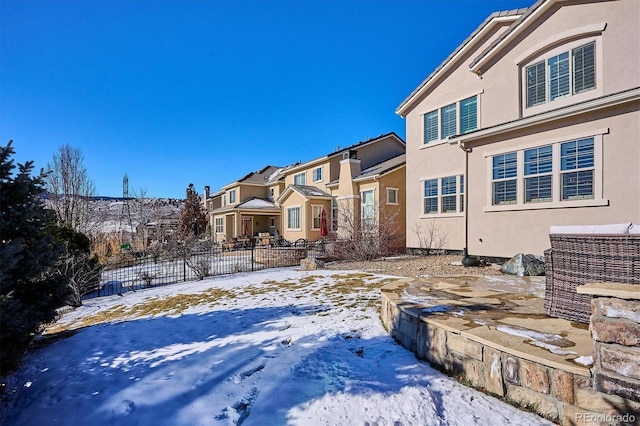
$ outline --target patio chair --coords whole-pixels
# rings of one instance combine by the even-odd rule
[[[545,251],[545,269],[546,279],[544,311],[547,315],[580,322],[588,322],[591,314],[591,296],[576,293],[576,287],[587,283],[600,282],[610,282],[640,284],[640,226],[628,224],[559,227],[551,227],[549,236],[551,248]]]

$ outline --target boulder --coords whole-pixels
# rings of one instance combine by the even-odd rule
[[[310,271],[324,268],[324,263],[321,261],[315,258],[305,258],[300,261],[301,270],[308,271]]]
[[[521,276],[541,276],[545,275],[545,270],[544,257],[531,254],[526,254],[520,253],[515,256],[503,264],[500,269],[500,272],[507,274]]]

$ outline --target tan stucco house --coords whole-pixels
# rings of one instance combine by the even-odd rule
[[[276,230],[280,228],[281,211],[275,200],[284,188],[284,173],[288,167],[267,166],[257,171],[250,173],[227,185],[214,194],[209,195],[205,189],[204,203],[209,216],[212,240],[216,242],[229,242],[234,239],[250,238],[255,236],[259,233],[267,233],[274,234]]]
[[[404,210],[405,142],[393,132],[343,148],[339,148],[324,156],[302,163],[298,163],[285,167],[268,166],[261,170],[247,175],[224,187],[217,193],[204,199],[210,216],[213,240],[218,242],[247,237],[256,237],[260,232],[279,236],[292,242],[302,239],[314,241],[322,238],[322,211],[325,216],[326,231],[335,236],[340,236],[340,227],[361,226],[362,220],[369,226],[380,222],[381,218],[391,217],[399,230],[398,235],[404,245],[405,214]]]
[[[472,255],[509,257],[519,252],[542,254],[549,245],[549,227],[553,225],[575,225],[640,222],[640,0],[597,1],[593,0],[540,0],[528,8],[493,14],[475,31],[401,103],[396,112],[406,119],[407,158],[406,163],[407,214],[407,246],[409,250],[424,248],[425,233],[435,234],[442,249],[467,250]]]

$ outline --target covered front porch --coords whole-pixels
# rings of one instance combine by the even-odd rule
[[[214,242],[221,243],[242,242],[249,243],[254,243],[256,238],[261,234],[278,235],[280,231],[281,215],[280,209],[275,206],[271,201],[255,198],[244,202],[230,208],[222,209],[212,212],[214,225],[212,238]]]

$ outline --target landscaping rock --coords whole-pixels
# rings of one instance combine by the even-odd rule
[[[314,258],[305,258],[300,261],[301,270],[308,271],[310,271],[324,268],[324,262]]]
[[[542,256],[538,256],[531,254],[527,254],[519,253],[508,261],[504,263],[500,269],[500,272],[507,274],[521,276],[541,276],[545,275],[545,268],[544,259]]]

